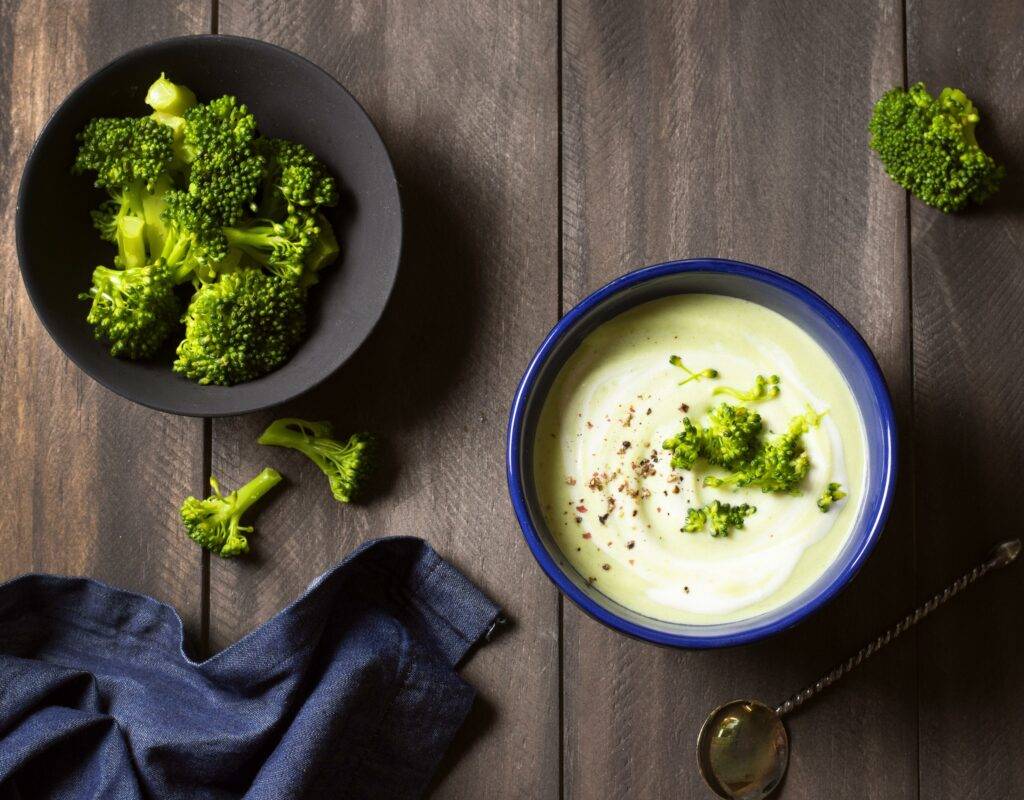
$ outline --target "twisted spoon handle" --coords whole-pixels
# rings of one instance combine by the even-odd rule
[[[917,608],[880,636],[868,644],[847,660],[839,665],[812,685],[805,688],[774,709],[780,717],[788,714],[848,673],[882,648],[932,612],[992,570],[1012,563],[1021,552],[1021,540],[1009,540],[995,547],[987,560],[959,578],[942,591]]]

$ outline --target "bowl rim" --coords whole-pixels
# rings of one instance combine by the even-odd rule
[[[362,347],[377,328],[393,296],[404,253],[404,213],[402,197],[392,156],[377,125],[358,99],[331,73],[311,60],[281,45],[247,36],[215,33],[196,33],[163,38],[127,50],[83,78],[50,113],[36,135],[22,167],[16,199],[14,224],[15,234],[15,251],[23,286],[38,320],[62,354],[91,379],[106,389],[136,404],[169,414],[198,418],[217,418],[249,414],[277,407],[306,394],[325,382],[346,364]],[[123,62],[155,48],[180,44],[197,40],[228,41],[274,50],[323,74],[348,96],[373,131],[382,149],[389,179],[388,186],[394,188],[398,245],[395,259],[394,276],[376,316],[371,322],[362,340],[347,357],[334,364],[315,380],[267,401],[239,405],[219,410],[183,410],[174,404],[144,401],[121,389],[115,382],[95,373],[65,349],[57,337],[41,307],[34,286],[35,278],[31,277],[25,267],[27,256],[24,232],[23,209],[27,193],[26,176],[37,157],[40,144],[57,119],[77,95]]]
[[[592,618],[626,635],[661,645],[684,648],[707,649],[741,645],[765,638],[795,625],[824,606],[854,577],[874,548],[888,518],[893,499],[898,458],[895,416],[886,380],[870,348],[852,324],[818,294],[800,282],[769,269],[734,260],[717,258],[694,258],[664,262],[628,272],[594,291],[561,317],[541,343],[528,366],[513,397],[507,430],[506,471],[511,502],[523,535],[535,559],[556,587]],[[595,601],[570,579],[548,551],[530,518],[520,466],[527,404],[539,374],[557,344],[575,324],[606,299],[630,287],[668,275],[692,272],[724,273],[758,281],[788,293],[825,320],[851,350],[865,370],[878,407],[883,436],[883,456],[880,474],[882,497],[876,509],[868,509],[860,527],[859,542],[833,580],[812,597],[786,615],[730,633],[703,635],[669,633],[629,621]]]

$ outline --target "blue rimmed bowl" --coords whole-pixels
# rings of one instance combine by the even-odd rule
[[[693,648],[721,647],[753,642],[792,626],[825,604],[851,580],[874,548],[889,513],[894,489],[897,459],[896,429],[890,396],[882,372],[866,343],[848,321],[808,287],[770,270],[743,263],[719,259],[693,259],[666,263],[641,269],[618,278],[586,298],[560,320],[539,347],[520,382],[512,404],[507,443],[507,474],[512,504],[527,543],[542,569],[561,591],[592,617],[620,632],[663,645]],[[733,622],[705,625],[671,623],[644,616],[612,600],[588,584],[562,554],[545,523],[533,479],[534,434],[548,392],[559,371],[587,335],[612,318],[642,303],[681,293],[719,294],[748,300],[779,313],[804,330],[828,353],[848,383],[865,427],[867,459],[865,495],[851,535],[831,565],[807,590],[776,610]]]

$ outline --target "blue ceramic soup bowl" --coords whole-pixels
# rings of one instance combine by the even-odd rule
[[[888,515],[894,491],[897,459],[896,429],[890,396],[883,375],[868,346],[854,328],[835,309],[804,285],[770,270],[743,263],[719,259],[692,259],[655,265],[626,274],[587,297],[560,320],[539,347],[520,382],[512,404],[507,443],[507,474],[512,504],[527,543],[542,569],[561,591],[592,617],[620,632],[659,644],[690,648],[724,647],[756,641],[792,626],[825,604],[850,581],[873,549]],[[639,304],[675,294],[700,292],[746,299],[775,311],[802,328],[829,354],[849,385],[865,427],[867,464],[865,490],[854,528],[841,552],[813,585],[785,605],[766,613],[729,623],[700,625],[665,622],[639,614],[610,599],[588,583],[563,556],[545,524],[533,480],[534,433],[549,389],[563,365],[589,333],[610,319]]]

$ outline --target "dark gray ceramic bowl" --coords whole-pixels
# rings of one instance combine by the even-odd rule
[[[314,387],[342,365],[368,336],[383,312],[395,281],[400,257],[402,224],[398,188],[389,156],[375,128],[356,100],[326,72],[298,55],[272,45],[245,38],[207,35],[168,39],[129,52],[89,77],[62,103],[45,126],[27,160],[19,192],[16,216],[17,247],[24,284],[42,322],[61,349],[85,372],[106,387],[131,400],[164,411],[201,417],[240,414],[279,404]],[[145,89],[161,72],[193,89],[201,100],[233,93],[255,113],[263,134],[296,140],[310,147],[338,177],[342,199],[331,215],[343,252],[311,293],[309,337],[284,366],[258,380],[230,387],[200,386],[171,372],[174,342],[154,360],[135,362],[113,358],[94,338],[85,318],[88,307],[77,295],[88,288],[94,265],[111,262],[112,246],[100,240],[91,225],[89,213],[104,197],[87,176],[73,177],[68,173],[76,150],[75,135],[94,116],[143,115]]]

